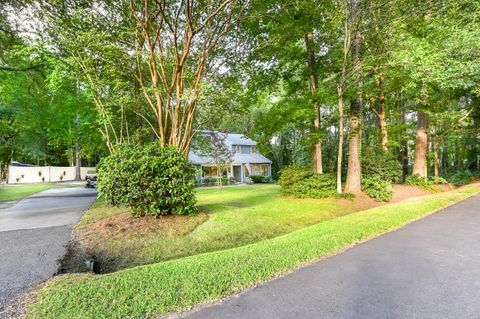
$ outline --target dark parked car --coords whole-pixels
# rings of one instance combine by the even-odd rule
[[[87,171],[87,173],[85,179],[86,182],[85,185],[86,188],[96,188],[97,184],[97,175],[95,171]]]

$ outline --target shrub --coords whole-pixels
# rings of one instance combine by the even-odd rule
[[[394,193],[390,181],[383,179],[379,176],[375,176],[367,177],[364,176],[362,179],[362,184],[361,186],[363,191],[370,197],[378,201],[390,201]]]
[[[430,191],[434,192],[439,191],[439,188],[435,185],[433,181],[425,177],[422,177],[416,174],[414,175],[408,176],[405,181],[405,184],[408,185],[417,187]]]
[[[214,186],[218,185],[218,183],[219,177],[213,176],[209,177],[207,177],[203,178],[203,185],[206,186]],[[229,182],[229,178],[228,178],[225,176],[223,176],[221,180],[222,185],[227,185]]]
[[[263,183],[272,183],[273,181],[271,177],[269,176],[263,176]]]
[[[245,177],[244,182],[249,185],[250,185],[254,183],[252,179],[249,177]]]
[[[396,182],[401,175],[402,174],[401,165],[394,155],[389,153],[385,153],[380,150],[375,151],[367,151],[362,154],[361,165],[363,175],[369,178],[374,176],[378,176],[383,179],[392,182]]]
[[[318,199],[323,198],[332,197],[336,195],[336,181],[334,176],[329,174],[315,174],[294,184],[291,190],[292,196],[299,198],[314,198]]]
[[[210,186],[215,185],[216,179],[217,178],[211,177],[205,177],[204,179],[203,177],[202,183],[203,181],[203,185],[208,186]]]
[[[269,176],[255,175],[251,175],[250,177],[253,182],[256,183],[270,183],[271,179]]]
[[[336,180],[334,176],[330,174],[317,174],[311,171],[311,169],[307,167],[295,166],[290,166],[281,171],[279,182],[283,195],[291,196],[299,198],[322,198],[331,197],[336,195]]]
[[[280,171],[279,184],[284,195],[292,195],[289,192],[290,188],[298,182],[306,178],[313,176],[314,174],[311,168],[303,166],[290,166],[285,168]]]
[[[250,177],[253,182],[256,183],[262,183],[263,179],[263,176],[259,175],[251,175]]]
[[[459,171],[450,177],[450,180],[453,184],[458,185],[464,185],[470,183],[473,179],[474,175],[468,170],[464,170],[466,171]]]
[[[111,155],[102,159],[98,168],[98,191],[105,197],[107,201],[114,205],[124,205],[131,209],[134,216],[152,215],[157,216],[171,214],[190,214],[195,212],[195,197],[194,193],[195,181],[195,171],[192,165],[187,164],[184,157],[180,151],[173,147],[161,147],[156,143],[141,145],[126,143],[115,148]]]
[[[435,177],[431,178],[432,183],[436,185],[445,185],[450,183],[444,178],[439,176],[437,177]]]

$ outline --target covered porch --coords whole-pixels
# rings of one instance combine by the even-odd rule
[[[218,181],[218,178],[223,177],[222,184],[229,184],[244,183],[246,177],[249,177],[253,175],[271,177],[271,163],[236,163],[234,162],[220,172],[217,166],[213,164],[199,164],[195,165],[197,170],[198,170],[197,179],[200,185],[211,184],[212,180]]]

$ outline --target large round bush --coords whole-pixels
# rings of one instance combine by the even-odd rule
[[[362,154],[361,165],[362,173],[364,176],[371,177],[377,176],[384,180],[392,182],[397,182],[402,173],[401,165],[397,158],[393,154],[389,153],[385,153],[379,149],[374,151],[366,151]]]
[[[387,202],[390,201],[394,194],[393,188],[392,187],[390,181],[383,179],[379,175],[375,176],[368,177],[364,176],[362,179],[361,187],[364,192],[370,197],[378,201],[383,201]]]
[[[195,171],[191,165],[187,163],[182,153],[173,147],[161,147],[156,143],[141,145],[125,143],[116,147],[112,153],[101,161],[98,168],[98,191],[114,206],[124,205],[131,209],[133,215],[139,216],[148,215],[157,216],[171,214],[177,214],[182,215],[194,213],[196,200],[194,195],[195,179]]]

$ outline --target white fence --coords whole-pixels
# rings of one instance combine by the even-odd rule
[[[9,166],[8,173],[8,184],[27,183],[58,182],[63,181],[70,181],[75,180],[76,167],[66,167],[44,166],[32,166],[28,167],[18,166]],[[96,167],[81,167],[81,179],[85,179],[87,171],[96,171]]]

